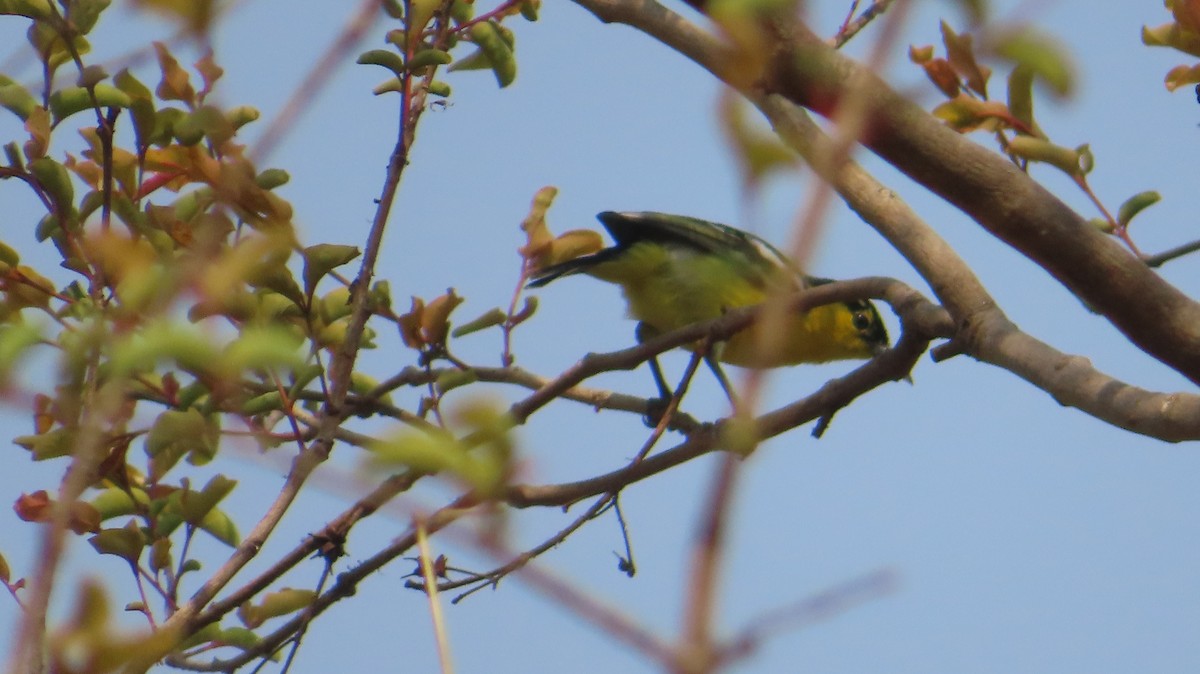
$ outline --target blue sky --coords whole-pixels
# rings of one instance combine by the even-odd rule
[[[819,442],[802,427],[763,445],[743,466],[722,590],[720,629],[731,635],[757,615],[880,570],[897,579],[892,593],[769,641],[735,671],[890,672],[1182,672],[1200,669],[1200,497],[1200,459],[1189,445],[1169,445],[1116,430],[1058,403],[1007,373],[962,357],[940,364],[922,360],[912,385],[888,384],[842,411]],[[549,220],[555,230],[594,226],[601,210],[654,210],[683,213],[749,228],[782,245],[808,183],[794,175],[773,182],[753,211],[744,208],[734,163],[718,132],[716,82],[688,62],[628,27],[602,25],[574,4],[554,2],[536,24],[516,23],[519,79],[501,92],[488,72],[451,74],[451,105],[426,114],[387,237],[382,272],[401,307],[410,293],[429,298],[452,286],[469,301],[458,312],[463,319],[507,302],[518,274],[519,223],[535,190],[547,184],[561,189]],[[1098,163],[1089,180],[1111,209],[1135,192],[1157,188],[1165,199],[1138,219],[1133,236],[1150,253],[1197,238],[1194,201],[1200,110],[1190,92],[1167,94],[1161,77],[1185,56],[1140,46],[1139,29],[1169,18],[1159,4],[1061,1],[998,15],[1012,21],[1027,16],[1061,40],[1079,67],[1079,91],[1067,102],[1038,104],[1040,125],[1061,145],[1090,143]],[[305,242],[360,243],[367,231],[394,134],[397,98],[370,95],[385,71],[348,64],[306,112],[268,163],[292,173],[282,194],[293,201]],[[622,548],[614,520],[598,520],[542,559],[542,564],[669,639],[679,632],[690,538],[715,462],[707,458],[629,488],[622,497],[640,573],[631,580],[618,572],[612,552]],[[1148,389],[1193,391],[1190,383],[1137,351],[1037,268],[867,155],[858,156],[959,250],[1018,326],[1065,351],[1083,355],[1111,374]],[[513,578],[446,611],[458,672],[657,671],[633,653]],[[342,25],[344,5],[251,0],[217,31],[221,102],[257,106],[269,120]],[[295,671],[374,670],[437,671],[425,601],[402,584],[412,565],[399,563],[366,583],[357,597],[328,612],[309,634]],[[540,290],[540,310],[515,338],[519,364],[549,376],[586,354],[629,346],[633,331],[615,288],[579,277]],[[638,419],[561,402],[516,431],[529,482],[576,480],[617,466],[638,450],[647,432]],[[828,276],[888,275],[925,287],[888,245],[840,204],[830,219],[811,271]],[[343,446],[252,567],[253,572],[346,507],[364,485],[353,473],[359,450]],[[216,467],[242,481],[231,502],[248,523],[280,485],[287,448],[262,457],[245,447]],[[169,29],[116,8],[94,39],[99,54],[115,54]],[[63,464],[34,465],[17,447],[0,477],[0,500],[56,484]],[[843,365],[781,369],[770,378],[770,407],[795,399],[849,368]],[[399,507],[356,528],[344,565],[365,558],[404,529],[409,511]],[[17,184],[0,184],[6,214],[3,240],[28,251],[34,204]],[[939,43],[938,18],[962,25],[954,3],[920,3],[907,22],[901,45]],[[28,572],[33,529],[0,509],[0,548],[18,572]],[[135,598],[120,562],[94,559],[81,543],[70,570],[111,578],[118,606]],[[574,515],[537,511],[513,514],[515,546],[540,542]],[[362,366],[382,378],[413,361],[394,334],[384,333]],[[897,86],[932,106],[938,99],[900,50],[888,67]],[[702,375],[686,403],[689,412],[709,419],[725,412],[720,389]],[[500,340],[488,333],[461,339],[456,352],[471,363],[496,364]],[[1048,168],[1033,173],[1086,216],[1094,215],[1083,195]],[[641,371],[603,375],[593,384],[649,395],[650,378]],[[1189,258],[1167,265],[1162,274],[1194,296],[1200,289]],[[440,543],[458,566],[487,567],[459,536]],[[833,4],[813,21],[821,33],[833,33],[845,3]],[[435,507],[447,491],[430,485],[404,503]],[[29,413],[10,407],[9,436],[29,433]],[[0,20],[0,44],[12,44],[25,26]],[[315,561],[288,583],[307,587],[320,571]],[[0,609],[0,627],[13,624],[12,603]],[[9,115],[0,121],[4,139],[17,133]],[[667,357],[669,371],[682,371],[685,355]],[[867,31],[853,48],[859,54],[876,35]],[[382,25],[362,49],[382,46]]]

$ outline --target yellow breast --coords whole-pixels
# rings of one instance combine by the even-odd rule
[[[632,245],[618,257],[587,269],[590,275],[620,286],[627,301],[630,317],[647,324],[657,332],[664,333],[698,322],[718,318],[728,310],[759,304],[767,298],[766,289],[750,282],[725,260],[715,255],[699,253],[690,249],[645,242]],[[735,336],[719,348],[718,357],[723,362],[746,367],[773,367],[798,363],[869,357],[871,353],[853,328],[851,312],[843,305],[836,304],[817,308],[804,314],[790,314],[774,325],[759,324]]]

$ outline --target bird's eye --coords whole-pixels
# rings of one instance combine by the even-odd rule
[[[859,332],[866,332],[871,325],[871,319],[865,312],[854,312],[852,320],[854,326]]]

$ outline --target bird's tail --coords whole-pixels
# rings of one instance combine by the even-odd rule
[[[586,273],[591,267],[609,260],[616,255],[619,250],[615,247],[604,249],[592,254],[585,255],[539,269],[531,274],[531,278],[526,287],[539,288],[561,277],[581,273]]]

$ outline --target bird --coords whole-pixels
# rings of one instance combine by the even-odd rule
[[[774,294],[791,292],[832,282],[828,279],[805,275],[793,261],[765,240],[753,234],[729,226],[692,217],[655,212],[604,212],[596,215],[615,243],[610,247],[531,271],[528,287],[539,288],[560,278],[581,273],[620,286],[626,301],[629,316],[639,322],[636,333],[639,342],[699,322],[714,319],[731,310],[759,304]],[[761,321],[701,353],[732,403],[737,399],[719,363],[752,368],[767,368],[850,359],[868,359],[888,349],[889,343],[885,326],[875,305],[867,300],[854,300],[815,307],[803,313],[791,313],[783,318],[782,339],[765,350]],[[670,392],[656,358],[649,363],[662,399],[670,399]],[[706,348],[703,341],[684,347],[696,351]]]

